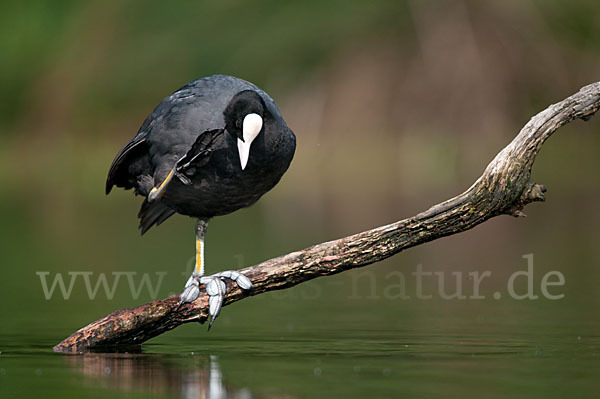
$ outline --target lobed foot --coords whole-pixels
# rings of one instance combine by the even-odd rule
[[[196,274],[192,274],[185,285],[184,290],[180,295],[180,304],[193,302],[199,296],[200,290],[200,285],[205,285],[207,294],[209,295],[209,313],[210,317],[208,329],[210,329],[214,321],[220,313],[227,290],[226,285],[222,279],[226,278],[234,281],[242,290],[249,290],[253,287],[251,281],[244,275],[236,271],[225,271],[209,276],[201,276]]]

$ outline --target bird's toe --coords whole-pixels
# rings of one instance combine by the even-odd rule
[[[230,270],[228,271],[224,271],[217,274],[218,277],[227,278],[235,281],[238,286],[244,290],[248,290],[252,288],[252,284],[250,280],[246,276],[236,271]]]
[[[248,290],[252,289],[252,282],[244,275],[240,273],[239,273],[235,281],[241,289]]]
[[[208,277],[203,279],[202,283],[206,285],[206,291],[209,296],[222,295],[226,294],[226,286],[224,282],[220,278],[214,277]]]
[[[210,314],[209,328],[211,327],[214,321],[220,313],[223,304],[224,298],[222,295],[213,295],[215,296],[210,296],[209,301],[209,316]]]
[[[192,284],[187,284],[183,291],[180,295],[180,303],[190,303],[197,299],[200,293],[199,284],[195,284],[191,283]]]

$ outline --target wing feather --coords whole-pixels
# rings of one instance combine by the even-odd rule
[[[129,172],[129,166],[148,152],[145,136],[137,140],[136,141],[137,136],[119,151],[112,163],[109,169],[106,184],[106,194],[109,194],[113,186],[124,187],[122,188],[129,189],[135,187],[136,176],[132,176]]]
[[[217,140],[224,132],[224,129],[214,129],[203,132],[199,135],[186,155],[179,160],[176,165],[176,173],[190,176],[209,161],[211,153],[215,149]]]
[[[193,176],[201,167],[207,163],[214,148],[217,140],[224,133],[223,129],[216,129],[203,132],[198,137],[188,152],[176,163],[175,174],[185,185],[191,183],[188,177]],[[149,202],[145,199],[138,214],[140,222],[139,228],[143,234],[154,225],[159,225],[175,213],[175,211],[167,206],[160,200]],[[169,189],[169,183],[165,189]]]

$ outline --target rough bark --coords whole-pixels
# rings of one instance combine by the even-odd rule
[[[312,246],[241,270],[255,285],[249,295],[256,295],[268,291],[287,288],[320,276],[330,275],[383,260],[405,249],[443,237],[465,231],[493,217],[500,215],[524,216],[522,208],[529,203],[544,200],[545,186],[531,182],[531,168],[542,145],[557,129],[576,118],[587,120],[600,108],[600,81],[584,87],[577,93],[556,104],[552,105],[532,118],[512,141],[491,162],[477,181],[462,194],[436,205],[413,217],[346,237]],[[187,322],[206,322],[208,314],[208,296],[203,292],[195,302],[178,307],[177,295],[130,309],[118,310],[76,332],[54,347],[55,352],[78,352],[116,346],[134,346]],[[248,296],[229,281],[225,306]]]

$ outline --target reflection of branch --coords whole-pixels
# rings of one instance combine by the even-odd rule
[[[600,108],[600,81],[582,88],[579,92],[541,112],[530,120],[510,144],[495,157],[478,180],[464,193],[432,207],[416,216],[337,240],[323,243],[239,270],[251,280],[254,286],[250,296],[273,290],[287,288],[320,276],[330,275],[383,260],[405,249],[430,241],[467,230],[493,217],[504,214],[523,217],[522,208],[530,202],[544,200],[545,186],[530,181],[531,169],[536,156],[544,142],[557,129],[576,118],[587,120]],[[136,345],[187,322],[205,322],[208,314],[208,297],[204,292],[196,301],[178,308],[176,295],[131,309],[119,310],[79,330],[59,344],[53,349],[65,352],[79,351],[106,346]],[[244,298],[244,292],[229,282],[225,306]]]
[[[106,388],[126,393],[139,391],[149,394],[178,394],[184,397],[218,398],[237,397],[252,397],[252,393],[247,388],[237,389],[224,383],[217,356],[193,355],[186,360],[187,364],[193,366],[183,368],[173,364],[170,358],[163,355],[134,353],[87,353],[83,356],[65,356],[67,364],[81,372],[87,385],[95,386],[100,385]]]

